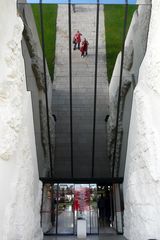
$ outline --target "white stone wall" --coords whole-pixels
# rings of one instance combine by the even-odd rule
[[[150,18],[150,13],[151,9],[150,0],[147,0],[148,5],[140,4],[135,11],[133,15],[131,23],[129,28],[125,42],[123,70],[121,92],[120,107],[119,122],[119,126],[117,142],[117,148],[115,160],[115,169],[114,174],[123,178],[124,174],[124,170],[126,155],[129,125],[132,105],[133,85],[137,84],[137,78],[139,73],[139,69],[145,54],[146,50],[147,41],[149,24]],[[107,123],[108,135],[108,149],[109,157],[112,162],[114,148],[115,136],[115,131],[117,112],[117,106],[119,86],[120,77],[121,55],[121,51],[117,57],[116,63],[114,69],[109,87],[109,101],[110,115],[109,119]],[[120,166],[118,162],[120,158]],[[134,75],[135,84],[133,80]]]
[[[40,177],[46,177],[50,172],[49,150],[48,139],[48,134],[46,112],[45,85],[44,78],[43,59],[41,45],[39,39],[37,30],[31,6],[26,4],[26,0],[21,0],[21,4],[18,5],[18,11],[21,18],[24,24],[24,27],[22,43],[22,51],[24,59],[25,65],[26,78],[27,86],[27,90],[31,91],[32,104],[33,108],[33,116],[36,144],[39,173]],[[48,102],[49,110],[51,142],[52,156],[52,160],[54,164],[55,134],[55,125],[54,120],[52,114],[52,84],[48,69],[47,62],[46,64],[46,76],[47,80]]]
[[[153,239],[160,239],[160,46],[160,1],[152,0],[152,9],[147,48],[146,54],[140,69],[138,84],[134,92],[132,112],[129,135],[127,156],[124,183],[124,199],[125,203],[124,222],[125,227],[124,230],[125,236],[130,240],[144,240],[152,238]]]
[[[0,128],[0,197],[1,201],[0,208],[0,235],[2,240],[38,240],[42,239],[42,232],[40,228],[40,213],[39,215],[41,196],[41,184],[39,181],[36,152],[35,147],[35,139],[33,127],[33,119],[30,93],[26,91],[26,83],[23,58],[22,56],[21,43],[23,25],[21,20],[17,15],[16,4],[16,0],[0,0],[0,7],[1,11],[0,18],[0,37],[1,41],[0,48]]]
[[[51,217],[51,210],[52,212],[51,205],[51,195],[49,199],[48,197],[48,184],[44,184],[43,191],[43,203],[42,212],[43,210],[42,219],[42,229],[44,233],[48,231],[52,228]]]

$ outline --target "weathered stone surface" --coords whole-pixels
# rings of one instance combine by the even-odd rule
[[[49,149],[48,132],[47,120],[46,113],[46,105],[45,107],[40,99],[39,103],[40,113],[41,132],[42,144],[43,144],[44,154],[46,159],[49,159]],[[50,136],[51,150],[53,159],[54,159],[55,141],[55,122],[53,118],[53,117],[49,111],[49,118],[50,126],[49,124],[50,132]],[[46,169],[45,172],[46,177],[49,173],[50,168],[48,166],[48,160],[45,165]]]
[[[31,99],[31,95],[26,88],[26,84],[24,62],[22,55],[21,43],[23,27],[22,20],[17,15],[17,8],[15,0],[2,0],[0,3],[1,14],[0,15],[0,24],[1,22],[0,35],[1,40],[0,49],[0,69],[1,73],[0,78],[0,131],[1,138],[0,143],[0,190],[1,194],[0,215],[0,235],[3,240],[21,239],[28,240],[32,239],[39,240],[43,240],[42,232],[40,226],[40,218],[41,184],[39,181],[36,152],[34,131]]]
[[[129,118],[131,110],[132,102],[132,93],[133,91],[131,87],[137,82],[137,78],[140,66],[146,51],[148,31],[150,17],[151,5],[140,5],[134,14],[132,20],[127,36],[125,43],[124,61],[123,70],[120,103],[119,125],[118,130],[117,145],[115,157],[115,170],[114,174],[123,176],[124,172],[124,168],[126,155],[128,134],[127,134],[129,126]],[[117,111],[117,106],[119,86],[120,74],[121,56],[121,52],[117,58],[109,88],[110,104],[110,115],[107,126],[108,138],[108,146],[109,158],[111,162],[111,168],[113,163],[114,153],[113,155],[115,144],[115,134]]]
[[[37,56],[35,56],[35,57],[31,59],[31,63],[33,72],[34,73],[37,84],[38,89],[43,90],[41,89],[45,90],[44,75],[44,73],[42,71],[43,67],[42,60]]]
[[[21,18],[22,18],[24,25],[23,35],[24,39],[25,39],[29,54],[31,58],[31,63],[32,69],[35,75],[36,83],[37,81],[37,86],[39,89],[40,90],[45,89],[44,76],[43,69],[43,65],[42,56],[40,57],[38,53],[37,47],[37,43],[38,44],[40,43],[35,41],[35,37],[33,35],[33,31],[29,25],[27,21],[26,14],[29,13],[25,11],[25,5],[21,4],[20,5],[19,10]]]
[[[42,51],[32,11],[30,6],[25,4],[25,0],[23,0],[24,4],[19,4],[19,13],[24,23],[23,39],[22,44],[23,54],[25,61],[25,67],[27,78],[27,89],[32,92],[33,115],[34,117],[34,127],[35,131],[37,152],[39,171],[41,177],[48,176],[50,169],[50,161],[48,143],[48,137],[46,104],[45,91],[45,84],[43,62],[43,58]],[[51,144],[55,144],[54,140],[55,136],[53,136],[55,131],[54,128],[54,124],[51,112],[52,94],[52,84],[51,79],[49,75],[47,64],[46,65],[46,76],[47,84],[48,102],[50,118],[50,135],[51,139],[50,139],[52,151],[52,162],[54,159],[54,148],[56,147]]]
[[[51,193],[50,184],[44,184],[43,191],[43,206],[42,211],[44,211],[44,213],[42,213],[42,228],[44,233],[48,231],[52,228],[51,217],[51,212],[48,211],[52,211],[51,210],[51,203],[52,205],[51,197]],[[49,212],[46,215],[46,212],[47,211]]]
[[[138,83],[134,92],[133,105],[132,109],[131,122],[129,131],[129,135],[127,155],[125,172],[124,187],[125,212],[124,217],[125,231],[125,235],[128,239],[132,240],[141,239],[139,240],[150,239],[160,239],[160,220],[159,222],[160,210],[159,206],[160,204],[160,156],[159,152],[160,140],[160,128],[159,124],[160,118],[159,110],[160,102],[160,50],[159,46],[160,38],[160,27],[159,23],[160,9],[160,1],[153,0],[152,3],[151,19],[150,23],[146,54],[140,68]]]
[[[128,46],[125,47],[124,56],[124,60],[123,65],[124,69],[128,70],[128,72],[131,68],[133,63],[133,56],[134,52],[133,41],[130,41]]]

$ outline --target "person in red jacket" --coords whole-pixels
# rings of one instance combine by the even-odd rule
[[[78,44],[78,49],[80,49],[81,38],[82,34],[78,31],[77,30],[76,35],[75,33],[73,40],[74,46],[73,50],[74,49],[75,51]]]
[[[89,44],[87,40],[86,39],[85,37],[84,40],[85,41],[83,41],[80,49],[81,53],[81,57],[83,57],[88,54],[88,46]],[[85,54],[85,55],[84,56],[84,54]]]

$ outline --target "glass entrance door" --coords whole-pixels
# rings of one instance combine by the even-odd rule
[[[74,215],[73,208],[74,192],[74,184],[59,184],[59,189],[58,208],[58,234],[73,234],[74,232]]]
[[[98,234],[98,220],[97,201],[97,185],[95,184],[75,184],[74,203],[74,211],[75,231],[75,235],[77,232],[77,223],[78,219],[82,219],[86,220],[87,232],[87,234]]]
[[[87,229],[87,234],[98,234],[98,221],[97,198],[97,184],[66,184],[60,183],[62,184],[45,184],[43,190],[43,194],[42,215],[41,213],[42,221],[42,226],[44,233],[51,234],[49,235],[56,234],[68,234],[73,235],[71,234],[77,235],[77,223],[78,219],[84,219],[86,222]]]
[[[90,234],[98,234],[99,232],[98,217],[98,213],[97,198],[97,185],[95,184],[91,184],[89,185],[90,189],[90,226],[91,226],[90,230]]]

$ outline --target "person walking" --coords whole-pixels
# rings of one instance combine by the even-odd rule
[[[108,191],[106,191],[105,202],[105,214],[107,226],[110,226],[110,221],[111,213],[110,198],[110,192]]]
[[[81,57],[84,57],[86,55],[87,57],[88,53],[88,46],[89,44],[87,40],[86,39],[85,37],[83,41],[80,49],[81,53]]]
[[[100,225],[101,223],[104,227],[105,221],[105,199],[102,193],[101,196],[98,201],[98,205],[99,213]]]
[[[75,5],[76,4],[72,4],[72,9],[74,13],[76,12]]]
[[[80,49],[81,37],[82,35],[79,31],[79,29],[74,36],[73,39],[74,48],[72,49],[76,50],[78,44],[78,49]]]

